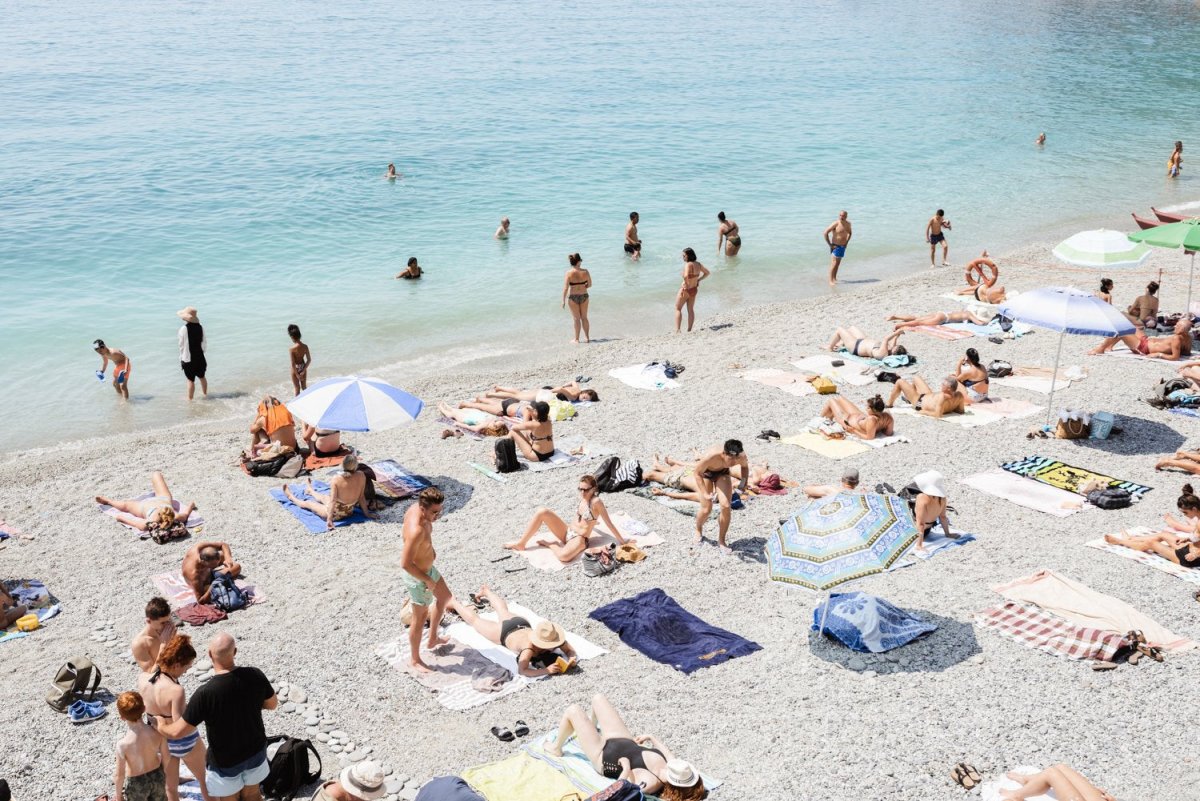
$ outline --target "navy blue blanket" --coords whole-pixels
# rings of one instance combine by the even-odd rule
[[[697,670],[761,650],[761,646],[728,631],[714,627],[688,612],[662,590],[655,588],[628,599],[622,599],[593,610],[589,616],[605,625],[617,634],[624,643],[654,660],[689,674]]]

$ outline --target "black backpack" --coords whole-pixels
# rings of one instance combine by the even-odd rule
[[[301,788],[314,782],[320,778],[322,771],[321,757],[309,740],[297,739],[282,735],[267,738],[267,745],[282,742],[269,761],[269,775],[261,783],[260,789],[264,797],[276,801],[292,801]],[[316,758],[317,766],[316,771],[310,771],[309,752]]]
[[[1088,502],[1099,508],[1108,510],[1126,508],[1132,506],[1132,494],[1126,490],[1112,487],[1091,491],[1087,496]]]
[[[603,460],[593,473],[593,476],[596,481],[598,491],[603,492],[615,492],[613,488],[616,483],[616,473],[622,464],[618,456],[609,456]]]
[[[57,711],[65,713],[70,705],[80,698],[93,701],[102,679],[101,670],[91,662],[89,658],[81,656],[72,659],[63,665],[58,671],[46,698],[47,703]]]
[[[990,378],[1001,378],[1013,375],[1013,368],[1011,363],[1007,361],[997,359],[992,361],[987,368],[987,373]]]
[[[516,444],[510,437],[500,437],[495,444],[495,464],[497,472],[502,473],[514,472],[520,470],[520,464],[517,458]]]

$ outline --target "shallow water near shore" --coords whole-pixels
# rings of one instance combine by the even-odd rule
[[[482,4],[337,8],[306,2],[243,7],[168,3],[150,6],[23,4],[8,9],[0,35],[0,298],[0,383],[7,401],[0,451],[245,411],[259,392],[287,382],[286,324],[299,323],[314,354],[313,378],[401,363],[414,378],[464,361],[541,349],[569,338],[569,316],[558,306],[567,254],[578,250],[593,273],[593,335],[604,339],[669,328],[681,247],[692,245],[715,274],[702,293],[699,314],[823,291],[828,257],[819,234],[841,208],[849,209],[856,233],[842,277],[857,280],[925,266],[924,221],[940,205],[953,222],[951,261],[1078,227],[1132,227],[1127,212],[1184,203],[1200,195],[1188,157],[1181,181],[1162,177],[1171,141],[1196,139],[1191,55],[1200,51],[1200,10],[1192,3],[1067,4],[1022,0],[997,7],[950,1],[928,15],[884,3],[655,3]],[[208,330],[212,401],[186,406],[176,355],[174,311],[196,305]],[[90,342],[99,336],[134,360],[133,402],[119,408],[109,387],[96,381]],[[722,209],[740,223],[746,247],[736,261],[715,255],[715,213]],[[626,215],[640,211],[646,258],[632,265],[619,249]],[[392,280],[411,254],[428,270],[420,284]],[[490,239],[502,214],[514,220],[510,242]],[[394,183],[381,178],[389,160],[405,175]]]

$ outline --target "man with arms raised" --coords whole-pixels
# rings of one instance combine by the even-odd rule
[[[448,586],[434,565],[436,554],[432,542],[432,525],[442,514],[444,495],[440,490],[431,487],[421,491],[417,497],[417,503],[411,505],[405,514],[403,526],[403,542],[401,558],[402,578],[412,604],[412,616],[409,629],[410,661],[415,670],[428,673],[432,669],[422,661],[420,655],[420,641],[427,618],[430,629],[427,645],[430,650],[449,641],[437,635],[446,608],[453,598]],[[431,617],[428,610],[431,604],[434,608]]]
[[[750,471],[748,460],[740,440],[726,440],[723,446],[711,450],[695,464],[694,471],[700,498],[700,508],[696,517],[695,543],[703,542],[703,527],[711,513],[713,504],[712,496],[715,492],[720,503],[718,545],[724,554],[733,552],[726,544],[726,536],[730,523],[733,486],[730,470],[736,465],[741,467],[741,477],[738,490],[744,495]]]

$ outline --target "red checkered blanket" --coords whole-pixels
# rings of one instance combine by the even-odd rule
[[[1034,605],[1010,601],[1000,605],[985,609],[975,614],[975,620],[982,626],[991,628],[1022,644],[1057,655],[1080,660],[1112,660],[1118,651],[1129,644],[1125,636],[1114,632],[1078,626],[1045,611]]]

